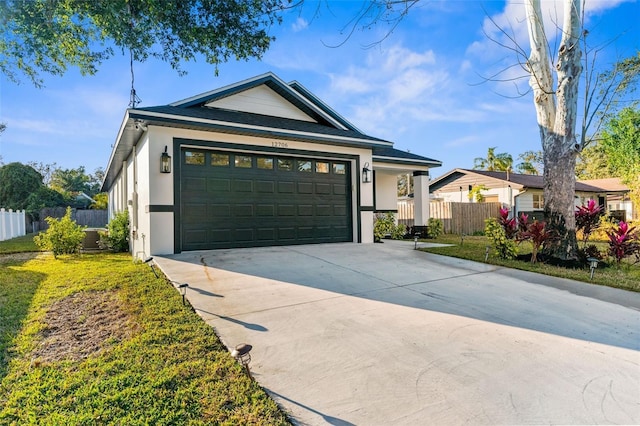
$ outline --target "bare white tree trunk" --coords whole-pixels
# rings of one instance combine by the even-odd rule
[[[575,131],[576,125],[579,78],[582,70],[580,45],[581,25],[580,0],[565,0],[564,17],[561,42],[558,53],[558,61],[555,67],[557,85],[554,90],[551,61],[547,47],[548,43],[543,23],[540,0],[525,0],[525,5],[531,49],[528,65],[530,75],[530,85],[534,93],[534,99],[544,156],[544,189],[545,215],[548,225],[558,233],[559,240],[546,250],[551,255],[564,259],[576,259],[577,243],[575,232],[574,200],[575,192],[575,166],[577,151]]]

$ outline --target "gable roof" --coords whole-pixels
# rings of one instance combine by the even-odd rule
[[[401,151],[393,149],[392,142],[364,134],[355,126],[328,106],[298,82],[286,83],[272,73],[266,73],[240,82],[174,102],[167,105],[133,108],[127,110],[114,145],[103,182],[103,190],[110,188],[120,170],[120,166],[129,156],[148,125],[190,129],[287,140],[292,140],[373,149],[378,156],[377,161],[410,165],[431,166],[436,167],[442,164],[438,161],[412,154],[408,156]],[[251,99],[266,102],[261,106],[257,101],[253,107]]]
[[[628,186],[622,183],[621,178],[606,178],[602,179],[580,180],[579,182],[589,185],[595,186],[607,191],[608,192],[614,192],[618,193],[629,192],[630,190]]]
[[[517,189],[543,189],[544,185],[543,176],[512,173],[511,172],[475,170],[456,168],[429,183],[429,191],[434,192],[464,177],[487,178],[495,184],[499,186],[510,185]],[[575,187],[575,191],[586,192],[607,192],[601,188],[580,182],[576,182]]]

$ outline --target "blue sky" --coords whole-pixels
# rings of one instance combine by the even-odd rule
[[[528,37],[523,23],[524,7],[519,1],[450,1],[426,1],[418,4],[390,35],[388,26],[380,24],[366,30],[358,29],[348,38],[349,22],[363,3],[352,1],[306,2],[303,7],[287,14],[282,25],[273,28],[271,32],[277,38],[263,59],[222,64],[216,77],[213,67],[202,61],[183,65],[188,75],[180,77],[168,64],[155,61],[135,64],[135,87],[143,106],[163,105],[270,71],[287,81],[297,80],[367,134],[393,141],[395,147],[442,161],[444,166],[433,171],[432,176],[438,176],[455,167],[471,168],[475,157],[484,156],[490,146],[516,157],[524,151],[541,149],[531,93],[519,97],[528,87],[526,78],[513,82],[493,82],[483,79],[503,69],[505,78],[521,76],[516,55],[488,39],[505,40],[490,20],[495,21],[515,37],[528,53]],[[88,172],[107,165],[112,146],[128,104],[131,81],[128,56],[117,56],[102,64],[97,75],[83,77],[73,68],[63,77],[45,76],[45,88],[38,90],[25,81],[20,86],[0,78],[0,121],[9,127],[0,137],[0,154],[4,163],[33,161],[56,164],[64,169],[84,166]],[[607,66],[640,50],[640,6],[639,2],[618,0],[587,1],[586,22],[591,46],[604,48],[599,53],[599,64]],[[561,2],[543,1],[549,28],[562,21]]]

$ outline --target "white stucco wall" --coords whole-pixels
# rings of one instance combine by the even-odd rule
[[[375,190],[376,194],[375,201],[375,206],[376,210],[397,210],[397,175],[384,173],[376,173],[375,178]]]
[[[169,254],[174,252],[174,220],[172,212],[148,212],[148,206],[172,206],[174,198],[173,187],[176,159],[173,152],[174,139],[188,139],[181,146],[192,146],[201,149],[208,149],[197,144],[202,141],[238,144],[236,149],[240,150],[247,145],[283,148],[295,151],[292,155],[301,156],[300,151],[318,151],[322,153],[315,156],[310,152],[310,157],[331,157],[331,153],[340,154],[357,155],[359,163],[355,160],[351,160],[353,241],[358,241],[358,219],[361,225],[360,238],[363,243],[373,243],[373,212],[363,210],[358,218],[358,205],[373,207],[373,183],[362,183],[361,168],[367,162],[372,163],[370,150],[304,142],[286,141],[209,132],[154,126],[148,126],[148,130],[136,147],[137,154],[136,171],[138,179],[138,224],[133,241],[133,251],[138,257],[159,254]],[[160,173],[160,157],[166,145],[172,158],[172,173],[167,174]],[[391,189],[394,196],[396,192],[395,177]],[[394,197],[390,209],[397,209],[396,201]],[[247,152],[256,151],[247,146]],[[134,167],[130,167],[132,180]],[[228,148],[210,148],[228,150]],[[145,237],[143,246],[142,233]]]

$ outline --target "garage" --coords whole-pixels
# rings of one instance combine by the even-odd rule
[[[289,156],[271,153],[255,153],[181,148],[180,201],[181,250],[192,250],[340,242],[353,242],[351,179],[351,162],[346,160]]]
[[[429,169],[442,165],[439,161],[394,148],[393,143],[364,133],[297,81],[286,82],[272,73],[266,73],[167,104],[126,109],[106,171],[102,190],[108,193],[110,218],[126,210],[130,220],[130,251],[135,258],[142,259],[155,255],[177,254],[183,251],[328,243],[373,243],[375,214],[397,212],[397,175],[413,174],[416,222],[426,223],[428,219]]]

